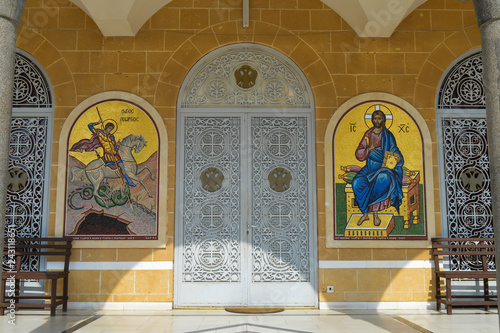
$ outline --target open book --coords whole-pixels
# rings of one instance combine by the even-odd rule
[[[396,167],[398,158],[398,154],[393,153],[388,151],[386,151],[383,162],[382,167],[384,167],[389,169],[393,169]]]

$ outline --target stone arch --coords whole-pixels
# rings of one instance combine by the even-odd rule
[[[56,118],[65,118],[70,112],[63,112],[64,107],[74,107],[76,103],[76,87],[73,76],[65,59],[51,41],[31,28],[24,27],[18,35],[17,42],[17,46],[21,49],[32,55],[44,68],[48,75],[52,84],[54,97],[55,115]],[[57,132],[54,137],[58,137]]]
[[[237,43],[223,46],[211,52],[198,61],[189,72],[181,88],[178,104],[178,110],[185,108],[235,107],[256,108],[298,108],[313,109],[314,103],[309,83],[298,66],[280,53],[271,48],[253,43]],[[249,71],[238,79],[236,79],[236,75],[245,71]]]
[[[436,110],[465,109],[478,109],[485,110],[486,106],[485,97],[485,89],[483,79],[483,65],[481,48],[474,48],[462,54],[452,61],[443,74],[439,83],[436,95]],[[462,84],[466,84],[468,93],[464,95],[460,88]]]
[[[165,65],[160,76],[155,94],[154,102],[157,107],[175,107],[181,85],[185,77],[194,64],[206,54],[222,46],[235,43],[249,42],[268,46],[284,54],[298,65],[306,77],[312,89],[314,97],[316,110],[323,107],[337,107],[336,91],[328,69],[324,62],[315,50],[299,36],[281,27],[267,23],[253,21],[251,27],[247,29],[240,26],[237,21],[230,21],[211,26],[201,31],[184,42],[173,54]]]
[[[54,100],[53,85],[45,69],[36,58],[24,50],[17,48],[16,53],[16,60],[14,81],[13,102],[13,107],[14,111],[19,108],[32,107],[39,109],[46,109],[53,114],[54,108]],[[31,83],[36,85],[28,89],[25,85]],[[30,92],[32,94],[22,94]]]
[[[429,111],[433,114],[435,98],[439,83],[444,72],[453,61],[462,54],[468,51],[481,46],[481,41],[479,32],[476,26],[471,26],[455,33],[451,35],[442,42],[431,52],[422,66],[416,81],[414,95],[414,106],[423,111]]]

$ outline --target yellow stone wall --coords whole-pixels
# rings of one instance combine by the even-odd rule
[[[401,97],[416,107],[426,121],[432,136],[433,146],[435,219],[440,222],[438,159],[436,145],[435,100],[437,86],[444,71],[456,57],[467,51],[480,46],[480,38],[471,1],[429,0],[409,15],[390,38],[361,39],[341,17],[318,0],[251,0],[250,28],[242,28],[241,1],[189,0],[174,0],[150,18],[135,37],[104,37],[91,18],[68,0],[28,0],[19,30],[17,46],[33,55],[47,71],[54,89],[55,109],[54,152],[58,151],[60,130],[66,118],[79,103],[97,93],[113,90],[131,92],[149,101],[163,118],[168,134],[168,185],[167,210],[167,235],[168,243],[165,249],[75,249],[71,260],[76,262],[143,261],[173,261],[176,112],[176,104],[180,86],[189,69],[205,54],[223,45],[240,42],[253,42],[269,46],[285,54],[301,68],[312,88],[316,109],[318,236],[319,260],[427,260],[431,257],[427,249],[336,249],[325,247],[325,222],[332,219],[325,217],[324,144],[325,130],[331,116],[343,102],[364,92],[385,92]],[[337,291],[332,294],[320,293],[320,301],[425,301],[431,298],[432,282],[431,269],[319,269],[319,288],[333,283]],[[110,301],[117,302],[140,301],[173,301],[173,271],[81,271],[73,270],[70,279],[71,301]],[[57,190],[56,175],[64,170],[57,169],[58,155],[53,153],[49,234],[55,234],[55,199]]]
[[[432,301],[431,292],[432,287],[430,282],[433,278],[432,269],[417,268],[419,269],[320,269],[319,273],[320,279],[326,285],[335,285],[335,293],[320,293],[319,302],[423,302]]]

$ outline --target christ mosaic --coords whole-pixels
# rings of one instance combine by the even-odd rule
[[[425,210],[423,162],[423,146],[420,130],[410,115],[396,105],[380,101],[373,101],[356,105],[344,115],[335,129],[333,140],[335,213],[334,218],[334,240],[420,240],[427,239],[427,230],[425,218]]]

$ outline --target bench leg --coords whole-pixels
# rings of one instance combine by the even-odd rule
[[[15,295],[18,296],[20,295],[20,281],[22,280],[18,279],[15,279]],[[15,303],[19,303],[19,299],[16,299]]]
[[[63,306],[63,312],[65,312],[67,311],[68,295],[68,276],[67,274],[64,278],[63,285],[63,297],[64,301]]]
[[[57,300],[56,295],[57,297],[57,279],[52,279],[51,296],[50,312],[50,316],[55,316],[56,310],[56,304]]]
[[[1,303],[6,303],[6,298],[5,294],[6,290],[6,284],[7,280],[3,278],[1,280],[1,298],[0,296]],[[3,316],[6,308],[2,306],[0,309],[1,309],[1,311],[0,315]]]
[[[440,300],[441,292],[441,288],[440,279],[436,274],[436,310],[439,311],[440,311],[441,307],[441,298]]]
[[[489,294],[489,285],[488,281],[490,281],[486,278],[484,278],[483,281],[483,286],[484,296],[485,301],[487,301],[490,299],[487,297]],[[485,308],[486,311],[489,311],[490,307],[489,305],[486,305]]]
[[[446,287],[445,285],[446,293],[446,302],[447,314],[450,315],[452,314],[451,295],[451,278],[446,278]]]

